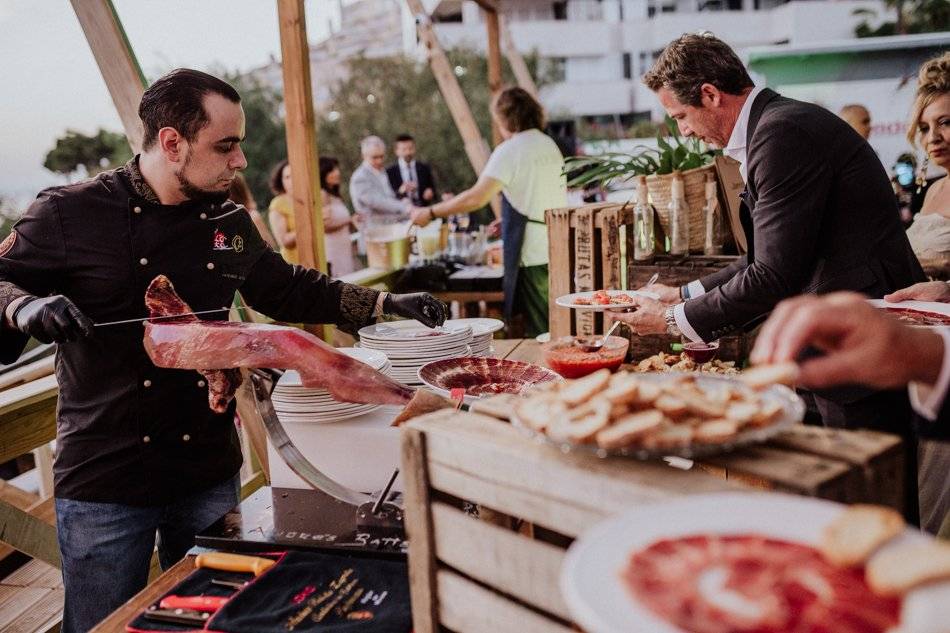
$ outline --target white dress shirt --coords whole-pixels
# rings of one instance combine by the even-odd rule
[[[414,159],[408,163],[401,158],[398,159],[401,176],[403,182],[413,182],[418,183],[418,179],[416,169],[416,162]]]
[[[727,144],[722,150],[725,155],[739,162],[740,173],[744,181],[746,181],[747,143],[749,120],[753,103],[755,99],[764,87],[754,87],[744,102]],[[702,340],[688,321],[685,314],[685,303],[679,303],[674,308],[674,317],[679,330],[692,341],[698,342]],[[705,289],[698,279],[687,283],[688,298],[695,298],[705,293]]]
[[[936,421],[950,386],[950,327],[943,327],[938,330],[943,340],[943,360],[941,370],[934,385],[930,386],[914,382],[910,383],[908,387],[910,402],[914,410],[923,417],[931,421]]]

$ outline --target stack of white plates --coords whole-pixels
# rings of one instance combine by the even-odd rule
[[[441,328],[431,329],[414,320],[406,320],[383,323],[363,328],[359,332],[361,348],[383,351],[392,363],[390,374],[394,379],[408,385],[418,385],[422,384],[418,377],[418,371],[420,367],[432,361],[469,355],[472,338],[472,328],[468,325],[448,325]]]
[[[492,356],[494,350],[492,346],[493,334],[498,331],[504,328],[504,324],[501,320],[490,318],[463,318],[461,319],[454,319],[446,321],[443,327],[453,327],[468,326],[472,328],[473,334],[473,338],[471,344],[471,356],[484,357]]]
[[[329,392],[323,389],[309,388],[302,386],[300,376],[296,371],[288,370],[280,379],[273,392],[271,399],[279,419],[283,422],[322,423],[339,421],[362,415],[379,408],[380,405],[339,402],[332,397]],[[375,350],[356,348],[338,348],[341,352],[364,363],[385,374],[390,374],[392,367],[384,352]]]

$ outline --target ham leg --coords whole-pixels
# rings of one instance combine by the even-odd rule
[[[179,319],[162,319],[166,323],[191,323],[200,322],[199,318],[191,314],[192,308],[178,296],[170,280],[165,275],[158,275],[150,284],[146,291],[145,302],[151,318],[184,315]],[[209,408],[218,413],[224,413],[242,381],[242,375],[238,369],[203,369],[195,367],[205,377],[208,388]],[[210,367],[215,365],[204,365]]]
[[[145,325],[144,347],[154,363],[161,367],[191,369],[212,366],[222,368],[257,367],[294,369],[300,373],[302,386],[327,389],[336,400],[343,402],[406,405],[414,391],[361,362],[341,353],[310,333],[288,326],[217,321],[199,321],[190,323],[172,323],[152,322]]]

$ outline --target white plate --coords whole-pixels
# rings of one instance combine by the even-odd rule
[[[337,350],[377,370],[384,369],[389,360],[383,351],[373,349],[350,347],[337,348]],[[299,387],[305,389],[310,389],[302,386],[299,373],[295,370],[286,370],[277,383],[277,388],[284,387]]]
[[[444,339],[454,337],[463,337],[471,332],[471,328],[466,326],[445,328],[438,330],[426,327],[416,320],[405,320],[382,323],[365,327],[358,331],[361,340],[365,338],[386,342],[399,341],[403,342],[410,341],[422,341],[434,339]]]
[[[283,422],[292,423],[298,423],[327,424],[349,419],[367,414],[381,408],[381,405],[370,405],[368,406],[339,413],[329,416],[325,416],[282,414],[278,414],[278,418]]]
[[[461,318],[459,319],[451,319],[446,321],[443,327],[455,327],[468,326],[472,328],[473,334],[476,339],[481,336],[488,336],[504,328],[504,322],[500,320],[491,318]]]
[[[887,302],[882,299],[869,299],[868,302],[873,306],[879,308],[892,308],[907,309],[926,312],[936,313],[941,315],[950,316],[950,304],[935,302],[913,301],[904,301],[895,303]],[[922,325],[916,327],[947,327],[945,326],[930,326]]]
[[[577,304],[576,301],[583,298],[590,299],[599,291],[587,291],[569,294],[557,298],[555,303],[559,306],[574,309],[601,311],[634,307],[634,303],[630,302],[602,305],[597,304],[585,305]],[[654,299],[659,299],[658,295],[649,292],[629,290],[606,290],[607,294],[612,297],[617,295],[642,296]]]
[[[816,545],[825,526],[847,507],[833,502],[784,494],[751,492],[689,495],[669,501],[647,504],[608,519],[582,534],[569,549],[561,570],[560,585],[562,594],[575,621],[588,633],[626,633],[633,631],[656,633],[679,633],[679,629],[659,619],[637,601],[624,585],[621,574],[631,554],[659,540],[699,534],[756,534],[808,545]],[[928,538],[908,528],[898,541]]]

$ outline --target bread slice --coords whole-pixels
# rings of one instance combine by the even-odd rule
[[[930,542],[919,542],[911,544],[888,547],[873,556],[867,564],[865,572],[866,579],[872,590],[882,595],[901,595],[916,587],[939,581],[950,580],[950,544],[934,540]]]
[[[849,507],[834,520],[826,526],[821,538],[819,549],[825,558],[833,564],[843,567],[857,566],[866,562],[868,558],[884,544],[903,531],[905,526],[902,516],[896,511],[886,507],[863,504],[857,504]]]
[[[579,405],[589,400],[592,396],[605,388],[609,382],[611,374],[608,369],[601,369],[585,377],[571,381],[562,388],[559,394],[562,401],[569,405]]]
[[[756,389],[763,388],[775,384],[793,385],[798,378],[799,372],[797,364],[790,362],[765,365],[761,365],[744,371],[740,374],[740,379],[746,384]]]
[[[615,424],[600,431],[596,434],[596,442],[600,447],[608,449],[621,448],[635,443],[638,439],[660,427],[664,420],[663,414],[656,410],[649,410],[628,415],[617,420]]]

